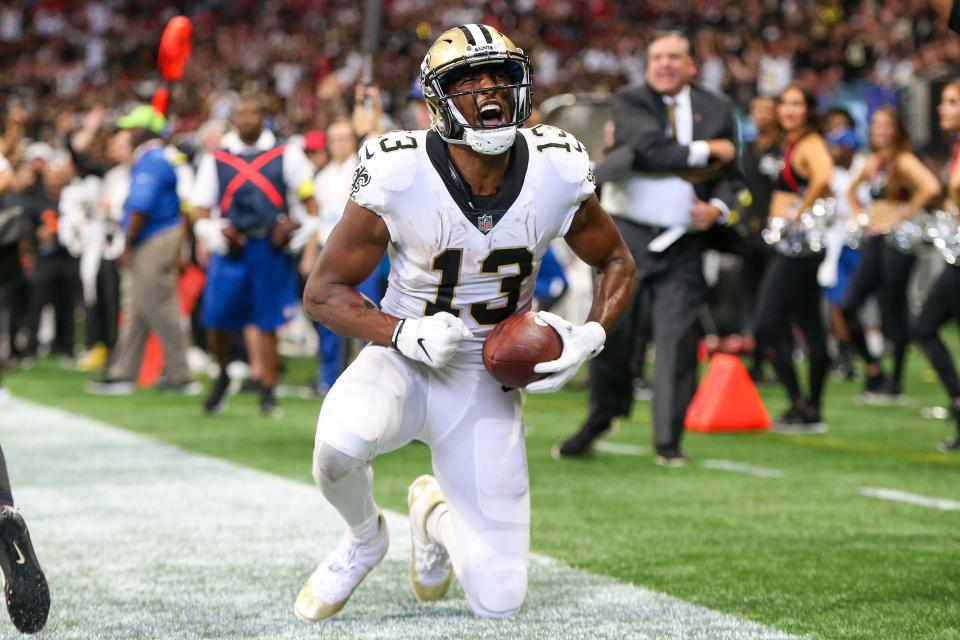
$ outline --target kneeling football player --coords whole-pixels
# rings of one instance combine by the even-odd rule
[[[421,82],[432,120],[431,130],[388,133],[363,145],[344,216],[332,233],[307,283],[303,302],[309,315],[337,333],[370,342],[327,394],[318,421],[312,470],[320,489],[348,524],[347,534],[306,581],[295,603],[295,615],[304,620],[323,620],[337,613],[370,570],[382,560],[389,546],[385,521],[373,498],[371,460],[417,439],[431,447],[433,474],[415,479],[408,492],[413,545],[410,575],[416,597],[426,602],[443,597],[455,572],[473,612],[484,618],[510,618],[518,612],[526,595],[530,518],[528,478],[519,390],[503,388],[483,367],[481,353],[484,338],[498,322],[531,305],[537,271],[551,241],[562,236],[578,256],[599,271],[587,324],[575,325],[549,313],[540,317],[559,332],[564,346],[560,357],[534,369],[550,375],[525,387],[533,393],[559,390],[584,362],[602,349],[606,334],[635,290],[635,264],[617,229],[596,198],[586,150],[571,134],[549,126],[519,129],[532,112],[530,59],[506,37],[487,25],[468,24],[443,32],[429,50],[421,66]],[[370,306],[355,289],[374,269],[387,250],[392,267],[381,311]]]

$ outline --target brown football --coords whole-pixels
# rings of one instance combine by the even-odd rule
[[[535,312],[530,311],[512,315],[498,324],[486,338],[483,347],[483,362],[489,373],[502,385],[513,388],[521,388],[532,382],[547,377],[547,373],[536,373],[532,370],[536,364],[557,359],[562,352],[563,346],[560,335],[551,327],[538,320]]]

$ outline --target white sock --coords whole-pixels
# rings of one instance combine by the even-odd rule
[[[375,510],[369,520],[358,525],[350,527],[350,533],[353,538],[360,541],[366,541],[372,539],[379,533],[380,529],[379,522],[380,522],[379,511]]]
[[[440,502],[430,513],[427,519],[426,526],[427,536],[432,542],[437,543],[444,547],[449,552],[455,545],[455,536],[453,527],[446,502]]]
[[[336,480],[332,480],[327,475],[319,474],[318,483],[324,496],[344,519],[353,537],[359,540],[368,540],[378,533],[379,510],[374,501],[372,490],[373,473],[369,464],[364,463],[351,467],[347,473]],[[345,460],[354,460],[345,456]]]

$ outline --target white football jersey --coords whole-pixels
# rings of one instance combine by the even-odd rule
[[[595,190],[587,151],[571,134],[551,126],[539,125],[530,129],[519,129],[503,184],[493,196],[472,196],[450,160],[445,143],[433,130],[391,132],[366,142],[359,151],[360,163],[353,175],[351,200],[379,215],[385,222],[390,234],[389,256],[391,261],[388,288],[380,307],[385,313],[401,318],[420,317],[444,311],[460,317],[475,335],[462,342],[458,362],[480,363],[483,339],[495,325],[517,311],[530,308],[540,263],[552,239],[565,235],[579,207]]]

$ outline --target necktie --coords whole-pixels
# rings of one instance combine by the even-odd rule
[[[667,112],[668,116],[669,130],[670,135],[673,139],[677,139],[676,122],[676,110],[677,108],[675,100],[669,100],[666,104]]]

